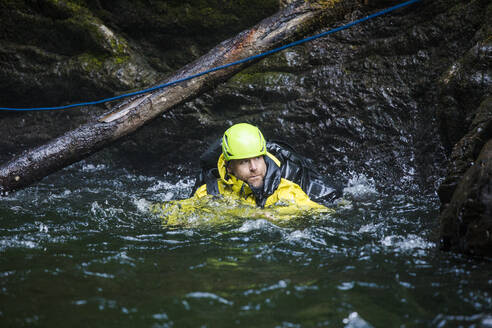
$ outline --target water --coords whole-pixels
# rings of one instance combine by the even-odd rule
[[[208,225],[191,229],[162,227],[159,219],[147,212],[147,203],[183,198],[191,191],[193,180],[178,174],[159,177],[136,175],[122,169],[81,162],[44,180],[35,186],[1,199],[0,207],[0,326],[31,327],[41,326],[92,327],[435,327],[492,327],[492,261],[478,260],[436,250],[435,238],[439,203],[435,195],[382,193],[372,180],[355,172],[345,189],[345,195],[352,203],[338,206],[336,214],[297,220],[282,226],[265,220],[244,219],[225,226]]]

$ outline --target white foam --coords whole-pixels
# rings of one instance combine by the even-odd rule
[[[146,189],[148,190],[145,191],[151,192],[155,192],[159,191],[168,190],[173,188],[176,186],[167,182],[158,180],[160,181],[158,181],[152,186]]]
[[[136,207],[138,211],[139,212],[143,213],[147,213],[152,205],[152,202],[146,200],[146,199],[140,198],[142,199],[133,199],[133,203]]]
[[[343,324],[345,324],[344,328],[370,328],[374,327],[367,322],[356,312],[351,312],[347,318],[343,319]]]
[[[153,317],[153,318],[157,320],[168,320],[168,315],[165,313],[158,313],[151,316]]]
[[[244,233],[246,233],[257,230],[276,230],[281,229],[272,223],[264,219],[259,219],[257,220],[249,220],[243,223],[241,227],[236,230],[236,231]]]
[[[484,318],[483,317],[482,323],[482,327],[487,328],[492,328],[492,316],[489,315]]]
[[[84,270],[83,273],[89,276],[93,276],[108,279],[114,279],[115,277],[115,275],[106,273],[94,272],[86,270]]]
[[[360,227],[358,231],[360,233],[374,233],[381,229],[384,225],[385,224],[381,223],[376,224],[370,223],[371,224],[367,224]]]
[[[39,244],[35,242],[27,240],[19,240],[19,237],[15,237],[7,240],[0,240],[0,251],[4,251],[9,248],[30,248],[28,249],[40,248]]]
[[[337,285],[337,289],[342,290],[352,290],[350,289],[354,288],[355,284],[354,282],[345,282],[341,283],[338,287]]]
[[[293,243],[300,244],[303,246],[312,246],[312,244],[316,244],[326,246],[326,241],[322,239],[317,237],[313,234],[311,230],[307,229],[303,229],[305,230],[296,230],[292,232],[286,237],[286,241],[289,242]],[[311,244],[311,245],[305,243],[307,242]]]
[[[429,249],[435,247],[435,243],[427,241],[420,237],[414,234],[408,234],[406,237],[397,235],[386,236],[380,241],[383,246],[390,247],[394,247],[400,250],[405,251],[417,249]]]
[[[349,179],[347,186],[343,190],[344,195],[347,194],[358,197],[360,196],[377,194],[375,186],[375,182],[373,178],[368,178],[363,174],[357,174],[353,173],[353,177]]]
[[[107,167],[107,166],[103,164],[99,164],[96,166],[92,164],[84,164],[82,167],[82,171],[85,172],[93,172],[105,170]]]
[[[49,229],[48,226],[41,222],[36,222],[36,224],[39,224],[38,229],[39,227],[39,232],[42,232],[47,233]]]

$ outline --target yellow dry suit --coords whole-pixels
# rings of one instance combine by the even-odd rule
[[[308,195],[303,191],[299,185],[291,181],[281,177],[280,161],[273,155],[267,152],[264,158],[267,169],[265,174],[263,187],[260,189],[252,188],[246,183],[226,171],[226,163],[223,155],[220,156],[217,165],[220,178],[209,181],[197,189],[193,197],[200,198],[210,194],[215,195],[221,195],[239,200],[244,204],[264,208],[274,206],[279,214],[293,214],[308,210],[315,210],[325,212],[331,212],[334,211],[309,199]]]
[[[227,173],[223,156],[219,157],[218,164],[219,178],[213,178],[207,179],[205,184],[199,187],[191,198],[154,204],[150,207],[152,212],[161,217],[165,226],[184,226],[191,227],[196,226],[229,224],[241,218],[258,219],[264,219],[287,222],[291,219],[306,215],[326,213],[334,213],[334,210],[310,200],[308,196],[298,184],[281,177],[280,163],[276,157],[268,153],[264,157],[267,166],[263,188],[256,190],[250,188],[248,184]]]

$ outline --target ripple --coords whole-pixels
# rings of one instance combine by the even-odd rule
[[[250,232],[254,230],[274,230],[279,228],[272,223],[264,219],[259,219],[257,220],[248,220],[244,222],[240,228],[239,228],[235,230],[243,233],[247,233]]]
[[[16,236],[8,238],[0,239],[0,251],[4,252],[5,251],[10,248],[15,248],[34,249],[39,249],[42,247],[37,242],[30,240],[25,240],[21,237]]]
[[[242,324],[254,316],[267,317],[273,311],[291,316],[284,321],[271,324],[281,326],[297,325],[299,316],[312,316],[313,327],[328,321],[327,326],[372,327],[360,314],[373,310],[371,306],[360,308],[361,294],[376,295],[382,299],[381,306],[393,306],[392,302],[405,299],[408,308],[401,308],[396,316],[403,325],[412,325],[418,312],[420,323],[436,326],[490,326],[491,316],[472,315],[478,311],[486,313],[492,302],[491,295],[486,290],[490,283],[490,265],[481,265],[454,255],[445,255],[436,259],[430,251],[437,246],[428,239],[428,227],[439,207],[436,198],[412,195],[378,193],[375,181],[355,172],[344,193],[352,201],[337,203],[336,213],[328,217],[304,217],[285,223],[240,214],[233,223],[210,228],[188,227],[163,227],[160,220],[148,214],[148,206],[154,202],[183,196],[190,191],[193,183],[179,176],[152,177],[85,163],[65,171],[65,177],[47,178],[35,186],[3,199],[0,205],[0,263],[2,267],[0,289],[12,303],[0,317],[20,315],[17,309],[26,306],[38,307],[40,293],[47,293],[59,308],[84,307],[84,311],[105,311],[162,324],[188,314],[195,324],[203,312],[219,318],[225,310],[238,315]],[[74,278],[84,282],[70,285],[77,297],[67,296],[60,291],[67,282],[73,282]],[[438,309],[441,304],[450,310],[439,317],[431,310],[419,311],[423,309]],[[135,302],[128,301],[128,293],[141,301]],[[338,313],[337,319],[325,319],[334,313]],[[47,316],[42,310],[31,315]],[[28,305],[14,302],[28,300]],[[458,304],[461,312],[453,311]]]
[[[200,299],[207,299],[211,300],[216,301],[223,304],[232,306],[234,303],[228,300],[213,293],[205,292],[192,292],[187,294],[186,295],[187,298]]]
[[[243,294],[246,296],[253,294],[259,295],[270,291],[282,289],[286,289],[288,286],[289,281],[281,280],[276,283],[272,285],[270,285],[260,289],[254,289],[246,290]]]

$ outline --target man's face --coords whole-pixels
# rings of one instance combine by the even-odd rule
[[[251,186],[257,188],[261,187],[266,173],[266,165],[263,156],[256,157],[244,159],[231,160],[228,166],[228,172],[231,173],[239,179],[247,183]]]

